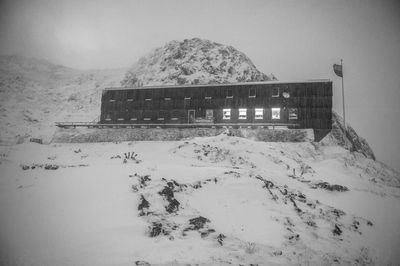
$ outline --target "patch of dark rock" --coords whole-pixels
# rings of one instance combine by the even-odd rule
[[[151,264],[145,261],[135,261],[135,265],[140,266],[151,266]]]
[[[178,201],[174,198],[170,200],[169,199],[169,203],[165,208],[168,213],[173,213],[179,210],[179,205],[180,205],[179,201]]]
[[[30,142],[41,144],[43,144],[43,140],[39,138],[30,138]]]
[[[162,191],[158,192],[158,194],[159,194],[165,198],[168,202],[169,203],[165,208],[168,213],[172,213],[178,211],[180,203],[174,197],[174,193],[173,188],[172,188],[169,186],[165,186]]]
[[[287,239],[292,240],[299,240],[300,239],[300,235],[299,234],[295,234],[295,235],[288,236],[290,237]]]
[[[80,153],[81,151],[80,147],[78,150],[74,150],[75,153]]]
[[[138,189],[136,185],[132,185],[131,187],[133,192],[138,192]]]
[[[26,165],[21,165],[22,170],[26,170],[30,169],[30,166]]]
[[[120,159],[122,157],[120,155],[116,155],[109,158],[112,159],[118,159],[116,158]]]
[[[139,178],[140,187],[142,188],[147,186],[147,182],[151,181],[150,176],[151,175],[145,175],[143,176],[137,175]]]
[[[200,216],[199,217],[193,218],[189,220],[189,224],[192,226],[190,228],[193,230],[198,230],[203,228],[206,223],[210,223],[210,220],[204,217]]]
[[[373,226],[373,223],[371,221],[367,221],[367,225],[369,226]]]
[[[337,218],[341,218],[340,217],[345,215],[345,212],[341,210],[335,208],[331,211]]]
[[[338,236],[342,234],[342,231],[340,227],[336,224],[335,223],[335,227],[332,232],[333,232],[334,235],[338,235]]]
[[[140,202],[138,206],[138,211],[140,211],[139,216],[143,216],[147,214],[147,212],[148,208],[149,210],[150,204],[145,198],[143,195],[141,195]],[[145,210],[146,208],[147,210]]]
[[[44,169],[49,170],[56,170],[60,167],[58,165],[50,164],[46,164],[44,167]]]
[[[150,237],[154,237],[158,236],[162,234],[163,235],[169,235],[171,230],[170,231],[167,227],[166,229],[161,222],[153,222],[151,226],[149,228],[149,235]],[[175,226],[171,229],[174,230],[176,229],[176,226]]]
[[[327,182],[319,182],[321,183],[317,183],[313,184],[312,188],[321,188],[329,191],[333,191],[344,192],[350,190],[346,187],[341,185],[335,184],[330,184]]]
[[[217,242],[222,246],[223,246],[223,242],[226,237],[224,234],[219,234],[217,237]]]
[[[215,230],[213,229],[207,229],[206,231],[202,231],[201,233],[201,237],[204,238],[208,236],[209,234],[214,233],[215,233]]]
[[[284,253],[281,251],[274,251],[273,254],[275,256],[280,256]]]
[[[315,227],[314,228],[318,226],[316,225],[315,221],[309,220],[305,222],[307,223],[306,224],[311,227]]]
[[[200,180],[199,182],[194,183],[196,184],[191,185],[191,187],[193,187],[195,189],[203,188],[202,187]]]

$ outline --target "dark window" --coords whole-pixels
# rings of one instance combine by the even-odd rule
[[[109,92],[110,96],[109,101],[112,102],[116,101],[116,92],[115,91],[111,91]]]
[[[298,109],[296,108],[289,108],[289,118],[290,120],[294,120],[298,119]]]
[[[164,100],[171,100],[172,94],[172,90],[170,89],[165,89],[164,98]]]
[[[158,113],[158,116],[157,120],[165,120],[166,114],[166,112],[162,110],[161,109]]]
[[[212,91],[213,92],[210,88],[206,88],[205,93],[205,99],[212,99],[212,93],[213,95]]]
[[[184,99],[191,99],[191,93],[190,89],[186,88],[184,91]]]
[[[138,120],[139,114],[139,112],[137,111],[133,111],[130,117],[131,122],[132,121],[134,121]]]
[[[131,90],[127,92],[127,101],[133,101],[134,99],[134,92],[135,91]]]
[[[151,120],[152,116],[152,112],[150,111],[144,111],[143,114],[143,120]]]
[[[231,88],[227,88],[229,89],[226,89],[226,98],[233,98],[233,90]]]
[[[279,97],[279,87],[275,87],[273,88],[272,89],[272,97]]]
[[[249,95],[248,96],[252,98],[255,97],[256,97],[256,89],[254,88],[250,88],[249,91]]]
[[[146,101],[151,100],[152,100],[152,95],[153,97],[152,91],[146,91],[145,94],[145,100],[148,100]]]
[[[173,112],[172,110],[171,119],[172,120],[176,120],[174,121],[179,120],[180,116],[180,112],[176,110],[174,110]]]

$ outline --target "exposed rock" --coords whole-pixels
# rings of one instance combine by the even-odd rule
[[[194,84],[227,83],[254,81],[263,81],[277,79],[271,73],[271,77],[260,72],[246,55],[232,47],[202,39],[196,38],[191,39],[186,39],[182,42],[176,41],[172,41],[161,47],[154,50],[147,55],[139,59],[126,74],[124,79],[121,83],[122,86],[129,87],[136,87],[146,85],[162,85],[166,84],[171,85]]]
[[[360,153],[369,158],[375,160],[375,156],[372,149],[364,138],[360,137],[352,127],[347,122],[345,131],[344,123],[343,119],[336,112],[332,111],[332,129],[330,133],[322,140],[322,144],[331,143],[337,144],[343,146],[347,148],[351,151],[355,151]]]
[[[319,182],[321,183],[316,183],[312,185],[312,188],[320,188],[331,191],[335,191],[344,192],[350,190],[346,187],[341,185],[335,184],[330,184],[327,182]]]

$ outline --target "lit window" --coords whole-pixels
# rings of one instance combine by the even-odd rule
[[[206,119],[213,119],[213,109],[206,109]]]
[[[231,116],[231,109],[223,109],[223,119],[226,120],[230,120]]]
[[[255,111],[255,119],[258,120],[263,119],[263,109],[261,108],[256,108]]]
[[[231,89],[227,89],[226,92],[226,98],[233,98],[233,90]]]
[[[242,120],[247,119],[247,109],[243,108],[245,109],[239,109],[239,119]]]
[[[272,97],[279,97],[279,87],[275,87],[273,88],[272,89]]]
[[[272,119],[280,119],[280,108],[272,108]]]
[[[298,109],[296,108],[289,108],[289,119],[292,120],[298,119]]]
[[[249,98],[253,98],[256,97],[256,89],[254,88],[250,88],[249,91]]]

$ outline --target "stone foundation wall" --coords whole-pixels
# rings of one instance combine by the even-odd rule
[[[173,141],[198,137],[204,137],[215,136],[223,133],[235,136],[242,137],[259,141],[284,142],[295,142],[314,141],[314,135],[312,129],[287,129],[283,130],[263,129],[251,129],[243,128],[239,129],[209,128],[168,128],[164,129],[150,128],[134,128],[130,129],[126,128],[109,128],[105,129],[91,128],[72,128],[66,129],[58,128],[51,142],[60,143],[76,143],[93,142],[138,141]]]

